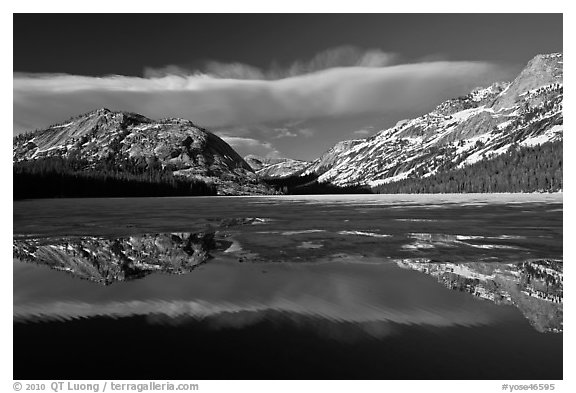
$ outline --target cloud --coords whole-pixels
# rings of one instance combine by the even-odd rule
[[[316,133],[313,129],[309,128],[302,128],[298,130],[298,133],[303,136],[308,138],[313,137]]]
[[[276,129],[272,130],[278,134],[274,137],[277,138],[288,138],[295,137],[299,136],[295,133],[289,130],[288,128],[283,127],[281,128],[274,128]]]
[[[243,157],[250,154],[256,155],[262,157],[277,158],[281,156],[280,153],[271,143],[258,140],[253,138],[232,136],[218,133],[221,138],[232,147]]]
[[[13,93],[14,129],[16,133],[49,125],[75,115],[100,107],[137,112],[152,118],[184,117],[210,129],[273,122],[286,122],[322,118],[334,118],[374,113],[426,112],[445,99],[465,94],[475,87],[511,77],[497,65],[481,62],[457,62],[443,61],[390,65],[393,56],[377,51],[351,51],[323,52],[308,62],[296,63],[285,69],[272,68],[266,72],[236,64],[208,66],[212,74],[187,74],[176,68],[167,68],[165,74],[148,72],[146,78],[119,76],[93,77],[61,74],[49,75],[14,74]],[[300,135],[312,136],[312,131],[299,130]],[[349,65],[328,68],[334,64]]]
[[[250,65],[237,62],[227,63],[212,61],[206,61],[198,67],[190,67],[179,65],[170,65],[158,68],[145,67],[143,73],[145,78],[154,78],[175,75],[183,76],[196,75],[206,75],[214,78],[260,80],[274,80],[301,75],[337,67],[383,67],[391,65],[399,59],[398,54],[386,52],[379,49],[364,49],[352,46],[341,46],[320,52],[307,61],[296,61],[289,65],[283,66],[276,63],[271,64],[266,70]]]

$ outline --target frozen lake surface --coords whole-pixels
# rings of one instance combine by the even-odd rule
[[[384,195],[85,199],[14,201],[14,379],[137,379],[562,379],[562,305],[563,299],[562,194],[461,194],[457,195]]]

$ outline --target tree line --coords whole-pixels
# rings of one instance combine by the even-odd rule
[[[371,193],[370,188],[365,186],[347,186],[343,187],[334,185],[329,183],[322,183],[317,181],[318,175],[314,174],[303,175],[303,176],[296,175],[280,178],[261,179],[263,182],[284,194],[293,195],[335,194],[362,194]]]
[[[120,162],[116,162],[112,160],[103,161],[92,164],[83,159],[56,157],[48,157],[14,163],[13,168],[13,199],[42,198],[77,197],[120,197],[216,195],[216,187],[199,180],[195,180],[174,176],[170,170],[164,169],[156,162],[145,165],[130,159],[125,159]]]
[[[380,193],[478,193],[497,192],[552,192],[563,189],[562,170],[563,156],[562,141],[556,141],[530,147],[512,146],[507,153],[466,166],[462,168],[454,169],[423,178],[410,178],[391,183],[381,185],[373,188],[373,192]]]

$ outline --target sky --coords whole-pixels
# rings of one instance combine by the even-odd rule
[[[466,94],[476,86],[487,86],[496,81],[512,80],[532,57],[540,53],[562,52],[562,14],[50,14],[15,14],[13,20],[13,134],[45,127],[99,107],[136,112],[152,118],[183,117],[214,132],[242,154],[313,160],[340,140],[365,138],[402,120],[426,113],[446,99]]]

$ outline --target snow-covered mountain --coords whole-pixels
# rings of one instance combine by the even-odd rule
[[[13,162],[49,157],[73,158],[86,160],[92,165],[107,159],[119,162],[129,160],[137,165],[167,168],[175,175],[216,184],[219,194],[261,194],[270,193],[270,189],[259,182],[252,168],[225,142],[217,136],[195,125],[191,121],[175,118],[155,121],[138,114],[113,111],[104,108],[81,115],[61,124],[53,125],[45,129],[18,136],[14,139],[13,150]]]
[[[258,156],[251,154],[244,157],[243,158],[248,165],[255,171],[257,171],[267,166],[273,165],[282,162],[288,159],[283,158],[267,157]]]
[[[249,155],[243,158],[256,172],[257,175],[264,179],[271,178],[281,178],[292,175],[302,170],[308,166],[310,162],[286,158],[278,158],[260,157],[253,155]]]
[[[337,144],[303,170],[292,174],[317,175],[320,182],[328,182],[338,186],[361,185],[375,186],[407,178],[418,178],[425,177],[447,170],[458,168],[505,153],[511,146],[532,146],[550,141],[561,140],[563,135],[563,74],[562,70],[563,54],[536,55],[513,82],[496,83],[486,88],[476,88],[467,95],[443,102],[432,111],[417,118],[400,121],[394,126],[366,139],[343,141]]]

